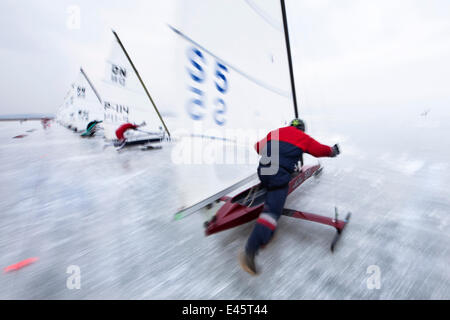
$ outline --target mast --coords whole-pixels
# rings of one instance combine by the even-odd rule
[[[125,55],[127,58],[133,69],[145,91],[147,96],[152,104],[156,112],[166,131],[170,139],[171,136],[169,131],[163,119],[152,98],[143,81],[139,73],[131,59],[117,34],[113,29],[112,31]]]
[[[102,100],[100,96],[95,88],[87,75],[84,71],[82,67],[80,67],[80,71],[81,73],[84,77],[90,86],[92,90],[93,90],[96,96],[100,103],[101,104],[102,104]]]
[[[294,105],[295,117],[297,118],[299,117],[295,86],[295,82],[293,70],[293,65],[291,53],[289,36],[288,27],[287,15],[286,13],[285,2],[284,0],[280,0],[281,2],[281,6],[283,19],[284,31],[286,43],[289,66],[292,92],[292,93]]]

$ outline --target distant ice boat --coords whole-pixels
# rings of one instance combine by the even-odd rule
[[[106,94],[103,102],[104,110],[104,135],[106,140],[121,148],[129,146],[146,144],[156,142],[161,142],[164,138],[170,134],[153,100],[122,42],[116,32],[113,31],[114,39],[110,55],[106,62],[105,79],[105,90]],[[145,124],[137,130],[128,130],[125,143],[119,142],[115,131],[121,126],[128,123],[138,125]]]
[[[12,138],[15,139],[21,139],[27,137],[27,135],[23,134],[22,135],[18,135]]]
[[[70,90],[67,95],[63,104],[58,111],[56,118],[59,123],[76,132],[81,132],[85,134],[88,129],[89,131],[89,124],[91,124],[95,121],[100,124],[103,121],[104,115],[102,107],[102,101],[97,91],[85,72],[81,67],[80,72],[76,80],[72,85]],[[93,128],[91,126],[91,134]]]

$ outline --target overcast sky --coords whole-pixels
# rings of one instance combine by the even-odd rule
[[[446,0],[337,0],[286,0],[288,11],[297,87],[301,102],[310,106],[321,104],[332,106],[386,106],[445,107],[450,105],[450,2]],[[0,5],[0,60],[2,64],[0,114],[31,113],[54,113],[61,103],[72,81],[76,78],[78,67],[83,66],[94,82],[101,81],[106,57],[111,45],[111,28],[117,30],[136,58],[136,65],[152,65],[153,75],[143,74],[144,78],[154,80],[157,74],[159,81],[153,81],[157,97],[170,96],[170,84],[164,81],[164,65],[170,63],[171,57],[161,49],[169,47],[165,22],[174,23],[182,13],[176,1],[100,0],[1,0]],[[80,8],[79,29],[76,16],[73,8]],[[237,32],[231,22],[229,32]],[[264,35],[254,35],[258,38],[265,42]]]

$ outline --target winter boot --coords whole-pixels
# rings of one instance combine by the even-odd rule
[[[240,253],[239,258],[240,263],[242,268],[247,272],[254,276],[258,275],[258,272],[256,268],[255,261],[255,254],[250,254],[245,251],[245,250]]]

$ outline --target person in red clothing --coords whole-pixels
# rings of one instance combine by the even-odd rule
[[[288,127],[284,127],[270,132],[265,138],[258,142],[255,146],[256,151],[262,156],[260,162],[258,169],[258,175],[262,185],[267,190],[264,209],[259,217],[253,230],[248,240],[244,251],[240,255],[240,262],[243,269],[253,275],[259,274],[255,264],[255,258],[260,248],[266,245],[272,238],[277,225],[278,220],[282,214],[285,202],[288,195],[289,185],[292,173],[296,170],[299,162],[303,157],[303,153],[307,153],[317,157],[335,157],[341,153],[337,144],[332,147],[321,144],[305,133],[305,123],[300,119],[294,119]]]
[[[51,119],[47,118],[42,118],[41,121],[42,127],[43,125],[44,130],[50,127],[50,123]]]
[[[144,126],[147,124],[144,122],[140,125],[138,125],[130,123],[126,123],[120,126],[116,131],[116,136],[118,140],[118,143],[121,145],[125,144],[127,140],[125,136],[125,133],[129,130],[136,130],[140,127]]]

